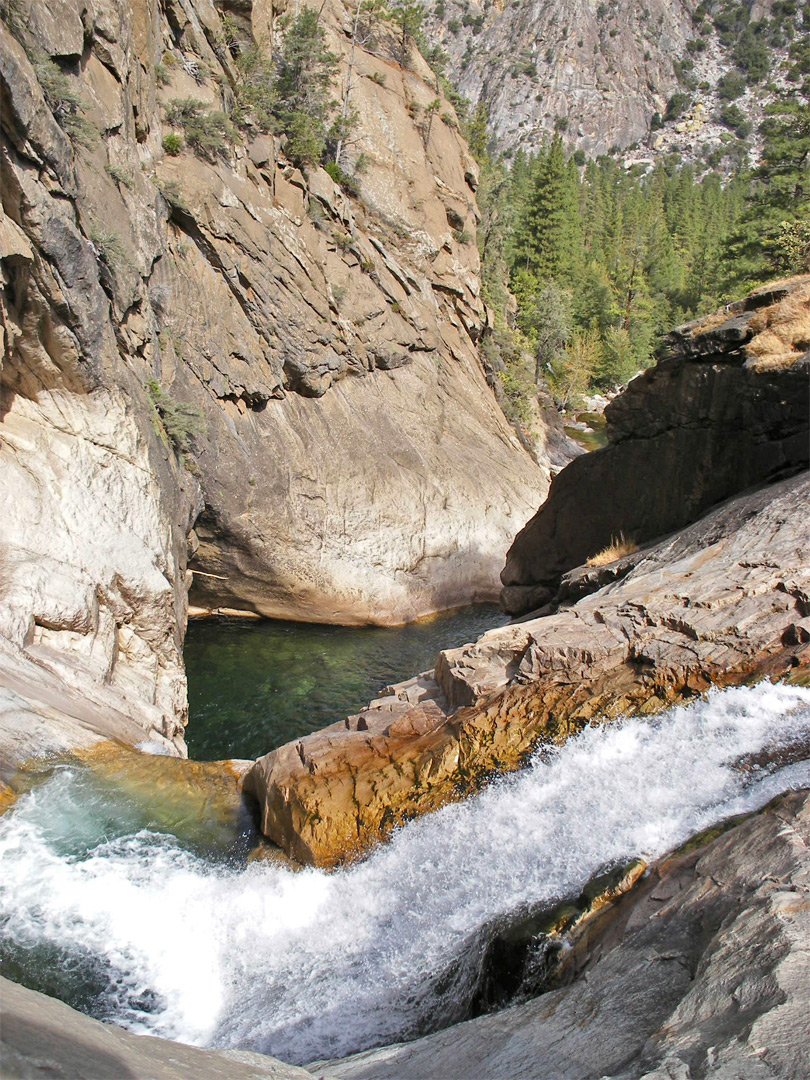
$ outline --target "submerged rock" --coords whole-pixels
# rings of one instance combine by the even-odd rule
[[[810,938],[810,795],[801,792],[784,797],[717,838],[698,844],[659,862],[589,938],[575,947],[578,980],[521,1005],[476,1019],[404,1045],[387,1047],[312,1068],[321,1076],[343,1080],[414,1080],[426,1077],[475,1076],[495,1080],[535,1080],[539,1076],[565,1080],[666,1080],[696,1076],[744,1077],[748,1080],[801,1077],[806,1074],[808,1010],[810,1006],[807,949]]]
[[[562,575],[622,537],[639,544],[660,537],[695,520],[718,502],[749,487],[796,472],[810,464],[810,403],[807,391],[810,366],[806,327],[810,303],[810,276],[762,289],[721,313],[675,331],[669,337],[657,364],[631,382],[606,408],[608,447],[575,460],[554,480],[547,500],[514,540],[502,573],[502,605],[514,616],[536,609],[543,588],[555,591]]]
[[[299,860],[327,867],[361,854],[406,820],[468,794],[497,771],[518,768],[541,742],[561,742],[592,721],[639,712],[650,713],[697,696],[713,685],[732,685],[767,676],[778,677],[810,666],[810,520],[807,513],[810,477],[806,474],[734,499],[694,525],[641,553],[626,576],[554,615],[490,631],[475,644],[441,654],[434,675],[400,685],[354,718],[289,744],[261,758],[247,774],[244,786],[261,801],[263,833]]]

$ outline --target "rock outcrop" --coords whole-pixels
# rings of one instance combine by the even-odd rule
[[[620,536],[639,544],[664,535],[694,520],[714,504],[746,488],[806,468],[810,460],[810,333],[810,278],[806,277],[764,288],[720,313],[671,333],[656,365],[633,381],[605,410],[609,446],[573,462],[554,479],[548,499],[514,540],[503,573],[502,605],[510,614],[519,614],[538,608],[554,594],[562,573],[585,562]]]
[[[373,1050],[345,1060],[311,1067],[318,1075],[343,1080],[407,1080],[429,1076],[485,1076],[490,1080],[550,1077],[560,1080],[594,1080],[608,1076],[617,1080],[667,1080],[706,1075],[751,1080],[798,1077],[806,1072],[808,1006],[810,998],[806,953],[810,924],[810,800],[805,792],[787,796],[715,839],[661,861],[613,911],[600,932],[579,948],[580,979],[516,1007],[479,1018],[407,1044]]]
[[[355,179],[344,190],[317,166],[305,176],[284,157],[284,142],[246,124],[236,141],[200,154],[167,141],[166,104],[193,98],[202,110],[232,107],[239,76],[222,15],[209,1],[61,4],[58,22],[42,0],[14,0],[0,20],[0,196],[2,390],[0,663],[3,673],[1,757],[9,768],[36,750],[59,750],[109,736],[183,755],[186,695],[181,656],[191,555],[197,604],[324,621],[400,623],[441,607],[494,596],[501,552],[548,483],[501,414],[477,359],[477,341],[486,328],[475,243],[475,169],[446,100],[436,114],[430,72],[415,50],[405,68],[392,61],[392,33],[382,23],[355,49],[350,104],[359,117],[341,164]],[[277,8],[260,1],[231,13],[228,33],[278,42]],[[334,1],[320,16],[345,73],[351,32],[346,8]]]
[[[0,1001],[3,1013],[1,1044],[3,1076],[11,1080],[36,1080],[45,1076],[61,1080],[106,1080],[130,1078],[134,1080],[183,1080],[191,1076],[198,1080],[307,1080],[313,1075],[306,1070],[264,1055],[247,1052],[205,1050],[158,1038],[134,1035],[117,1027],[94,1020],[59,1001],[0,978]]]
[[[516,768],[541,741],[561,742],[595,719],[653,711],[692,698],[714,684],[729,685],[768,675],[779,676],[810,663],[810,571],[808,567],[810,475],[805,474],[735,499],[687,529],[638,554],[624,569],[625,576],[553,615],[490,631],[475,644],[440,654],[435,672],[396,687],[356,717],[287,745],[258,760],[244,783],[260,800],[264,833],[300,861],[326,866],[357,856],[407,819],[464,796],[497,771]]]

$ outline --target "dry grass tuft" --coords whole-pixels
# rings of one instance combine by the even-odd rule
[[[599,567],[607,565],[625,556],[638,551],[638,545],[632,540],[625,537],[621,532],[617,538],[612,538],[611,544],[586,560],[587,567]]]
[[[718,328],[734,316],[725,310],[721,310],[705,317],[696,323],[690,332],[693,338],[700,336]]]
[[[746,347],[747,354],[754,359],[758,368],[781,368],[788,367],[802,356],[810,347],[810,282],[806,282],[780,302],[758,312],[751,325],[756,334]]]

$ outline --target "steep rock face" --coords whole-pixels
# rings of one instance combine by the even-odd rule
[[[758,292],[720,314],[673,332],[656,366],[635,379],[606,409],[608,447],[574,461],[555,479],[547,501],[516,537],[502,573],[502,605],[514,615],[537,608],[553,592],[562,574],[608,546],[620,534],[638,544],[663,535],[693,520],[713,504],[745,488],[806,467],[810,458],[810,406],[807,391],[810,362],[806,329],[810,307],[810,279],[802,278]]]
[[[809,999],[806,954],[810,925],[809,880],[810,803],[806,792],[787,796],[719,838],[657,863],[638,887],[620,903],[603,933],[595,936],[583,961],[586,975],[569,986],[546,993],[525,1004],[485,1016],[407,1044],[379,1049],[318,1067],[317,1074],[346,1080],[405,1080],[427,1076],[485,1076],[493,1080],[538,1077],[538,1061],[543,1074],[564,1080],[591,1080],[600,1077],[657,1080],[697,1076],[763,1078],[802,1076],[806,1069],[806,1012]]]
[[[629,3],[599,4],[593,0],[569,0],[553,3],[500,4],[456,3],[452,0],[444,5],[444,19],[434,27],[451,59],[451,70],[461,92],[473,102],[486,104],[493,132],[502,148],[533,150],[562,125],[566,140],[594,156],[607,153],[613,146],[625,147],[648,134],[652,113],[664,112],[668,98],[679,88],[673,62],[684,54],[686,42],[693,35],[691,4],[675,0],[653,0],[643,6]]]
[[[355,50],[352,98],[360,123],[342,165],[351,171],[362,153],[364,168],[353,177],[362,197],[348,198],[321,169],[304,178],[263,138],[247,145],[228,166],[184,156],[159,163],[160,183],[181,185],[185,207],[175,212],[167,243],[177,256],[155,280],[159,322],[182,359],[161,355],[162,377],[177,395],[201,402],[209,433],[197,458],[206,505],[199,524],[193,603],[248,608],[266,615],[325,621],[399,623],[440,608],[492,596],[497,557],[526,503],[546,491],[547,480],[520,447],[486,386],[475,348],[486,316],[478,294],[474,195],[475,171],[446,104],[428,129],[426,107],[437,97],[428,68],[412,53],[412,69],[393,63],[389,34],[383,27],[368,48]],[[324,9],[331,45],[344,59],[348,48],[346,13],[339,4]],[[200,308],[212,313],[209,326],[192,317]],[[162,96],[180,93],[174,84]]]
[[[300,861],[329,866],[360,853],[389,834],[396,825],[465,795],[497,771],[519,767],[538,743],[563,741],[592,721],[636,713],[649,713],[692,698],[714,684],[729,685],[810,665],[810,573],[806,559],[810,535],[807,512],[810,478],[806,474],[734,500],[679,534],[646,551],[626,576],[554,615],[489,631],[477,643],[442,653],[434,672],[395,687],[357,716],[285,746],[258,760],[245,779],[245,787],[260,799],[263,832]]]
[[[33,752],[95,741],[97,732],[135,742],[151,738],[171,753],[183,753],[186,690],[181,651],[186,599],[186,537],[198,500],[195,483],[155,436],[142,378],[121,358],[101,265],[80,228],[84,163],[75,159],[67,138],[53,119],[24,51],[0,22],[3,146],[0,162],[0,252],[3,273],[0,312],[4,338],[1,395],[2,603],[0,607],[0,653],[3,672],[1,762],[10,768]]]
[[[362,198],[348,198],[320,168],[306,178],[284,159],[280,142],[251,130],[212,156],[163,154],[164,104],[180,96],[230,108],[236,75],[218,10],[206,3],[62,4],[58,20],[41,0],[16,0],[0,23],[2,338],[2,538],[3,758],[11,765],[36,747],[60,749],[110,734],[132,743],[154,739],[171,752],[184,753],[185,685],[180,653],[186,612],[186,534],[202,508],[199,533],[189,535],[201,602],[323,620],[399,622],[451,604],[493,595],[500,552],[547,482],[500,414],[478,364],[476,346],[486,318],[478,293],[474,195],[475,171],[446,102],[437,116],[423,108],[436,97],[418,53],[406,70],[393,63],[387,30],[355,56],[351,103],[360,119],[342,162],[351,170],[363,153]],[[331,42],[346,62],[350,24],[337,3],[323,12]],[[251,13],[258,35],[272,35],[277,11],[261,3],[240,11],[244,34]]]
[[[72,206],[76,239],[98,295],[98,318],[116,325],[116,346],[141,381],[157,382],[164,401],[193,405],[205,419],[206,433],[196,436],[192,465],[205,503],[194,545],[195,604],[251,609],[267,615],[341,622],[403,622],[433,610],[494,595],[499,557],[516,525],[546,488],[545,474],[522,449],[485,383],[475,344],[484,328],[475,243],[475,171],[447,102],[434,114],[432,74],[415,51],[405,68],[392,61],[396,45],[384,24],[354,57],[350,103],[360,117],[341,164],[355,175],[359,197],[348,197],[322,169],[305,176],[284,158],[280,142],[249,129],[234,144],[206,157],[187,148],[177,156],[163,154],[164,108],[170,100],[194,98],[204,110],[229,106],[237,77],[218,11],[206,3],[153,6],[135,0],[119,9],[67,16],[64,38],[57,44],[36,24],[21,34],[35,62],[9,36],[9,125],[18,135],[13,171],[24,172],[33,154],[22,85],[53,130],[37,151],[59,180],[51,195]],[[72,148],[38,95],[36,48],[56,56],[102,137],[94,150]],[[337,2],[321,12],[331,44],[346,64],[351,25]],[[258,2],[251,13],[255,31],[273,40],[276,10]],[[45,240],[28,225],[29,240],[38,255]]]
[[[733,44],[713,23],[721,5],[701,5],[683,0],[656,0],[640,5],[620,0],[609,4],[591,0],[527,0],[523,3],[503,3],[498,0],[442,0],[431,7],[428,18],[429,34],[448,55],[451,79],[473,104],[484,104],[500,150],[534,152],[558,130],[569,148],[596,157],[619,149],[627,163],[647,165],[657,156],[678,151],[687,161],[700,162],[708,152],[721,150],[729,130],[716,120],[725,100],[717,91],[722,76],[737,69]],[[752,82],[739,102],[756,131],[773,94],[766,81]],[[780,83],[789,64],[786,44],[793,38],[790,31],[770,49],[771,73]],[[746,0],[751,24],[772,17],[772,0]],[[692,108],[661,123],[671,97],[681,94]],[[784,10],[774,17],[783,30],[787,25]]]

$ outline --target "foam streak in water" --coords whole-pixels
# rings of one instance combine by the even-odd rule
[[[469,967],[470,945],[480,928],[511,912],[573,895],[605,865],[638,856],[655,858],[722,818],[758,808],[780,791],[810,785],[810,765],[805,762],[774,772],[736,767],[741,757],[810,740],[810,690],[763,684],[755,688],[717,692],[688,709],[677,709],[653,721],[636,719],[588,731],[522,773],[506,778],[475,798],[411,823],[361,865],[329,875],[311,869],[297,874],[256,863],[239,872],[209,867],[170,839],[146,832],[105,842],[77,854],[61,853],[47,824],[69,793],[69,778],[57,777],[0,820],[0,920],[5,938],[19,949],[42,941],[68,943],[79,953],[99,956],[110,968],[104,1006],[126,1026],[190,1042],[251,1048],[303,1063],[406,1037],[440,1020],[452,1020],[475,974]]]

